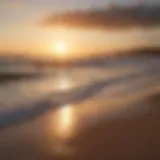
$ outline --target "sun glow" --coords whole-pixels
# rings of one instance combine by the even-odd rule
[[[59,57],[66,57],[67,56],[68,48],[67,43],[63,41],[58,41],[60,42],[55,43],[54,48],[55,54]]]

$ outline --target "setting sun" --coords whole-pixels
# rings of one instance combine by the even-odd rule
[[[67,44],[66,42],[62,41],[58,42],[57,42],[54,47],[55,49],[56,54],[63,55],[65,55],[66,54],[68,49]]]

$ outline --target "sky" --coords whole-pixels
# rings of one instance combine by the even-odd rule
[[[160,30],[158,26],[150,29],[145,29],[140,27],[136,28],[121,30],[120,29],[112,30],[91,29],[80,28],[76,29],[74,27],[66,28],[62,25],[58,27],[51,26],[49,27],[40,24],[48,17],[56,13],[60,13],[81,10],[79,11],[90,10],[97,8],[108,7],[111,1],[107,0],[26,0],[0,0],[0,51],[2,55],[4,53],[9,54],[13,54],[17,53],[22,54],[40,57],[46,56],[47,57],[54,56],[57,46],[65,43],[66,52],[68,52],[68,56],[73,57],[77,57],[81,55],[104,52],[108,53],[115,50],[148,45],[160,45],[157,40],[160,40]],[[117,5],[126,6],[136,5],[138,0],[115,0]],[[148,5],[158,4],[160,0],[147,0]]]

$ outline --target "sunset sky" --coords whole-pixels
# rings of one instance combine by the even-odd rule
[[[5,52],[11,54],[16,53],[29,54],[39,56],[53,56],[56,51],[60,53],[61,52],[68,52],[70,55],[69,56],[77,57],[80,53],[88,53],[101,52],[112,51],[116,49],[122,49],[147,45],[151,45],[158,46],[160,39],[160,28],[157,26],[153,28],[144,30],[144,28],[135,28],[123,30],[118,29],[114,30],[110,30],[90,29],[81,28],[77,29],[72,28],[65,28],[65,26],[53,27],[47,27],[40,24],[44,19],[52,14],[57,13],[61,13],[66,11],[79,10],[85,10],[108,6],[110,1],[108,0],[0,0],[0,48],[1,54]],[[128,0],[117,0],[119,5],[135,5],[138,1]],[[158,3],[159,0],[148,0],[147,3],[151,5],[151,4]],[[62,45],[62,49],[58,49],[61,47]]]

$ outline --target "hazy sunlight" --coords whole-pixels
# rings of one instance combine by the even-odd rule
[[[56,57],[61,58],[66,58],[68,50],[68,47],[66,42],[64,41],[58,41],[60,42],[56,42],[54,46],[54,52],[56,55]]]

